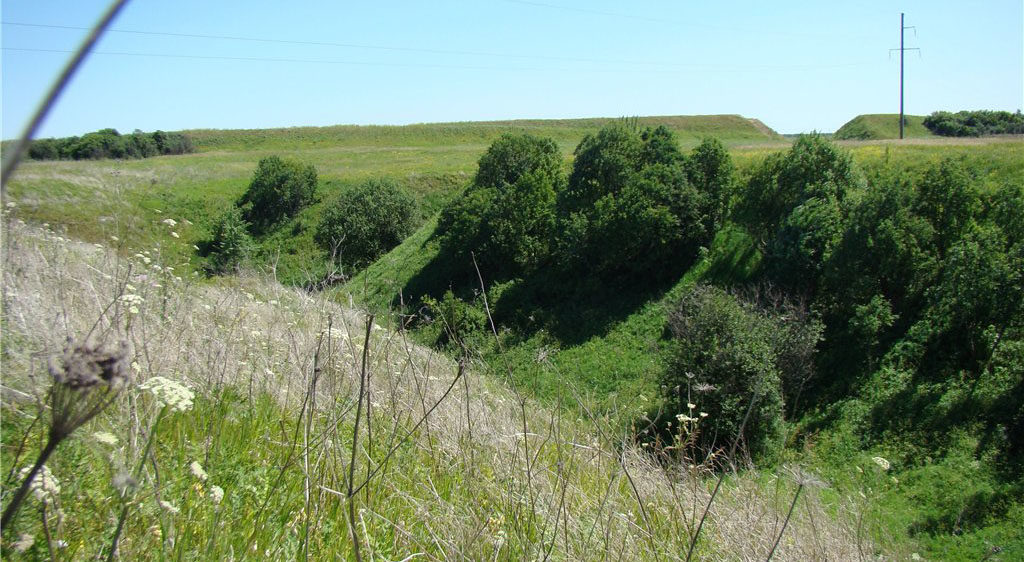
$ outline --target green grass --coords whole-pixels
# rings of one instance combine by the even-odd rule
[[[856,117],[846,123],[835,132],[833,138],[837,140],[872,140],[899,139],[899,114],[864,114]],[[924,116],[905,115],[904,138],[926,138],[937,137],[923,125]]]

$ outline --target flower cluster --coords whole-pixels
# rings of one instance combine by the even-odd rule
[[[139,314],[139,307],[145,300],[139,295],[131,293],[127,293],[120,296],[118,300],[128,308],[129,313],[134,314]]]
[[[183,412],[189,410],[192,406],[192,402],[194,398],[194,393],[186,386],[178,382],[160,376],[156,376],[149,379],[139,387],[142,389],[150,392],[161,406],[166,406],[173,412]]]

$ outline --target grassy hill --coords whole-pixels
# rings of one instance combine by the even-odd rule
[[[845,124],[836,131],[832,137],[836,140],[872,140],[895,139],[899,138],[899,114],[864,114],[856,117]],[[904,138],[925,138],[938,136],[930,132],[923,124],[924,116],[905,115],[906,123],[904,130]]]
[[[553,138],[564,148],[572,149],[586,133],[595,132],[605,125],[623,118],[588,118],[584,119],[522,120],[420,124],[400,126],[367,126],[347,125],[244,130],[184,130],[200,151],[285,148],[289,149],[337,146],[401,146],[416,147],[446,145],[487,145],[503,133],[522,132]],[[639,126],[664,125],[673,130],[683,145],[694,145],[706,136],[715,136],[727,144],[780,142],[783,138],[758,120],[735,115],[710,115],[706,116],[655,116],[628,118]]]

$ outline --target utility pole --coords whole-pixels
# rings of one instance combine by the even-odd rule
[[[900,21],[900,49],[900,77],[899,94],[900,98],[899,123],[899,139],[903,140],[904,136],[905,117],[904,112],[904,54],[906,50],[914,50],[921,51],[917,48],[905,48],[904,43],[904,32],[908,29],[915,29],[915,35],[917,29],[913,26],[904,26],[904,18],[905,14],[901,12]],[[890,54],[894,49],[890,49]]]

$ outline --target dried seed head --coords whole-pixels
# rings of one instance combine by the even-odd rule
[[[95,347],[85,344],[75,347],[69,342],[59,364],[50,363],[49,370],[56,383],[74,389],[86,389],[102,383],[112,387],[119,387],[128,379],[128,344],[122,341],[118,347],[112,350],[101,347]]]
[[[54,380],[51,390],[51,409],[52,415],[50,435],[59,441],[90,420],[108,406],[122,389],[129,377],[128,356],[128,344],[122,341],[114,350],[88,344],[76,346],[70,340],[59,362],[51,361],[49,371]]]

